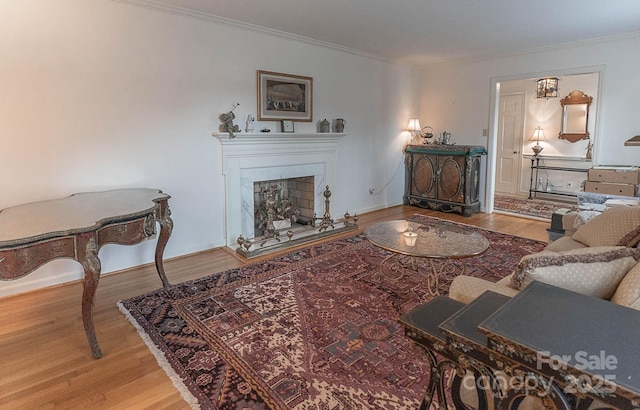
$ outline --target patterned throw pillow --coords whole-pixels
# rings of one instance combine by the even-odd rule
[[[636,263],[636,259],[640,255],[636,249],[621,246],[617,247],[597,247],[583,248],[560,252],[544,251],[534,254],[524,256],[518,264],[512,278],[511,287],[515,289],[521,289],[535,280],[587,295],[608,299],[612,296],[619,284],[626,274]]]
[[[589,246],[626,246],[630,247],[635,246],[640,238],[640,207],[636,206],[617,206],[608,209],[585,224],[578,229],[573,236],[574,239],[583,243]]]
[[[640,263],[637,263],[625,276],[618,286],[611,300],[613,302],[620,305],[640,310]]]

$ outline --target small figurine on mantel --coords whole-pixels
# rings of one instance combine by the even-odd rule
[[[586,157],[584,157],[588,160],[591,160],[592,158],[592,149],[593,145],[589,142],[586,148]]]
[[[247,117],[246,124],[245,132],[250,133],[254,132],[254,126],[255,118],[253,115],[249,114]]]
[[[220,126],[220,132],[228,132],[230,138],[235,138],[234,132],[240,132],[239,126],[232,123],[235,118],[235,114],[232,112],[240,105],[237,102],[232,109],[232,110],[227,113],[220,114],[219,119],[223,122]]]

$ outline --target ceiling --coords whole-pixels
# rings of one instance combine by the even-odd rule
[[[219,17],[296,35],[392,61],[422,66],[452,61],[476,59],[589,40],[640,33],[640,0],[373,0],[129,0],[129,2],[166,6],[175,12],[192,12]]]

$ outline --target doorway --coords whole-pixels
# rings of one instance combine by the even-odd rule
[[[562,94],[576,89],[585,91],[589,95],[594,97],[593,116],[589,116],[589,128],[592,132],[590,141],[593,145],[593,159],[588,162],[597,163],[598,148],[602,142],[600,128],[600,104],[596,102],[602,94],[604,66],[594,66],[539,73],[533,73],[495,78],[491,79],[490,111],[488,147],[484,204],[485,212],[493,213],[496,193],[511,193],[515,190],[515,196],[522,197],[529,192],[530,167],[522,161],[528,155],[533,155],[525,139],[538,126],[542,126],[547,136],[544,155],[547,165],[574,166],[576,160],[583,160],[587,140],[577,143],[569,144],[557,138],[561,122],[559,116],[561,111],[559,99],[535,99],[535,79],[549,76],[561,77],[560,89]],[[562,177],[550,175],[556,184],[566,184]],[[511,129],[516,129],[513,139],[507,137]],[[574,186],[581,186],[579,182]]]

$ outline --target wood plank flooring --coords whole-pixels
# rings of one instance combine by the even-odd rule
[[[187,409],[188,407],[129,322],[116,307],[117,301],[157,289],[161,283],[153,264],[102,276],[93,310],[97,335],[104,356],[97,360],[92,359],[82,324],[80,308],[82,285],[78,282],[30,292],[0,299],[0,409],[68,409],[72,408],[93,409]],[[470,217],[465,217],[406,206],[397,206],[363,215],[358,222],[361,228],[383,220],[402,219],[418,213],[452,220],[529,238],[546,241],[548,222],[497,214],[476,214]],[[176,283],[243,265],[242,261],[222,248],[164,261],[169,281]]]

